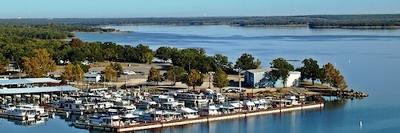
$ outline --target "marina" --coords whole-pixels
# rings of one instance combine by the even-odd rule
[[[117,127],[103,126],[95,125],[79,123],[75,123],[74,126],[79,128],[83,128],[91,130],[99,130],[103,131],[120,132],[128,132],[142,130],[146,130],[160,128],[169,127],[180,126],[189,124],[193,124],[207,122],[211,122],[223,120],[233,119],[244,118],[259,115],[263,115],[275,113],[281,113],[290,111],[294,111],[312,109],[322,109],[324,105],[323,103],[319,104],[314,104],[299,106],[288,107],[277,109],[264,110],[254,111],[246,111],[238,113],[231,114],[218,116],[203,117],[181,120],[171,121],[167,122],[138,124],[131,125],[125,126],[115,126]]]
[[[1,95],[6,98],[1,99],[2,105],[0,112],[0,117],[25,122],[33,122],[57,115],[67,118],[71,117],[75,117],[71,124],[75,127],[83,129],[116,132],[124,132],[177,126],[207,122],[248,117],[252,116],[301,110],[316,108],[322,109],[325,104],[318,100],[318,96],[290,95],[282,97],[249,98],[242,100],[229,98],[216,91],[209,89],[202,89],[199,91],[185,90],[173,90],[155,93],[147,93],[145,88],[114,89],[106,88],[97,88],[86,90],[79,90],[72,87],[67,87],[56,80],[48,78],[44,79],[11,79],[3,81]],[[12,81],[22,81],[12,83]]]

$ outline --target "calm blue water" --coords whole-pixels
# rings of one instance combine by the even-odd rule
[[[183,132],[200,133],[208,132],[212,133],[225,132],[237,133],[254,132],[295,133],[336,133],[340,132],[357,133],[390,133],[400,131],[400,91],[398,86],[400,62],[400,30],[312,30],[304,28],[246,28],[223,26],[119,26],[118,28],[124,31],[132,31],[134,32],[111,33],[76,33],[80,38],[87,41],[111,41],[123,44],[136,45],[140,43],[149,45],[155,49],[160,46],[170,46],[183,48],[192,47],[202,47],[210,54],[220,53],[228,56],[232,62],[244,52],[250,53],[263,61],[263,65],[267,67],[272,58],[283,57],[287,59],[302,59],[311,57],[319,60],[321,64],[332,62],[340,69],[347,79],[348,84],[351,88],[369,92],[370,97],[362,100],[349,100],[345,102],[329,102],[323,110],[310,110],[245,118],[238,120],[231,120],[155,130],[142,132],[154,132],[177,133]],[[17,133],[30,131],[36,133],[47,131],[56,131],[60,133],[70,133],[89,132],[70,127],[61,119],[53,119],[42,125],[30,127],[18,126],[0,119],[0,129]],[[359,127],[359,120],[363,121],[363,127]],[[293,62],[296,66],[298,63]]]

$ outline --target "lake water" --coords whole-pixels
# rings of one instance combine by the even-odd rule
[[[250,53],[261,60],[265,68],[272,59],[279,57],[295,60],[300,60],[311,57],[317,59],[321,65],[330,62],[336,65],[346,77],[349,87],[354,89],[368,92],[370,96],[362,100],[335,101],[327,102],[323,110],[311,110],[244,118],[240,119],[190,125],[178,127],[153,130],[142,132],[154,132],[177,133],[185,132],[198,133],[208,132],[213,133],[225,132],[230,133],[262,132],[285,133],[339,133],[343,132],[350,133],[388,133],[400,131],[400,90],[399,86],[400,50],[400,30],[359,30],[321,29],[315,30],[304,28],[248,28],[224,26],[116,26],[119,30],[131,32],[107,33],[76,33],[84,41],[110,41],[122,44],[136,45],[140,43],[148,45],[155,49],[161,46],[169,46],[182,48],[195,47],[204,48],[210,55],[220,53],[228,56],[232,62],[244,52]],[[71,127],[61,119],[52,119],[41,125],[28,127],[22,126],[0,119],[0,127],[2,131],[18,133],[25,132],[37,133],[42,132],[74,133],[89,132]],[[363,127],[359,126],[359,121],[363,121]],[[291,62],[298,66],[300,62]]]

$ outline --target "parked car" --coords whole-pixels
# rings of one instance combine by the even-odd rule
[[[226,88],[225,92],[230,93],[234,93],[245,92],[245,89],[244,89],[237,87],[231,87],[227,89]]]

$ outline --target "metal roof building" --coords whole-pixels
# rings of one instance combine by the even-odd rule
[[[24,78],[22,79],[0,79],[0,85],[4,86],[7,85],[16,85],[27,84],[44,83],[60,83],[61,81],[50,78]]]
[[[33,82],[26,79],[5,79],[3,80],[4,79],[0,80],[0,85],[11,85],[26,84],[33,84]]]
[[[74,87],[70,86],[53,86],[51,87],[42,87],[24,88],[12,88],[0,89],[0,95],[6,95],[21,94],[25,94],[40,93],[44,93],[61,92],[68,92],[77,91],[78,89]]]

